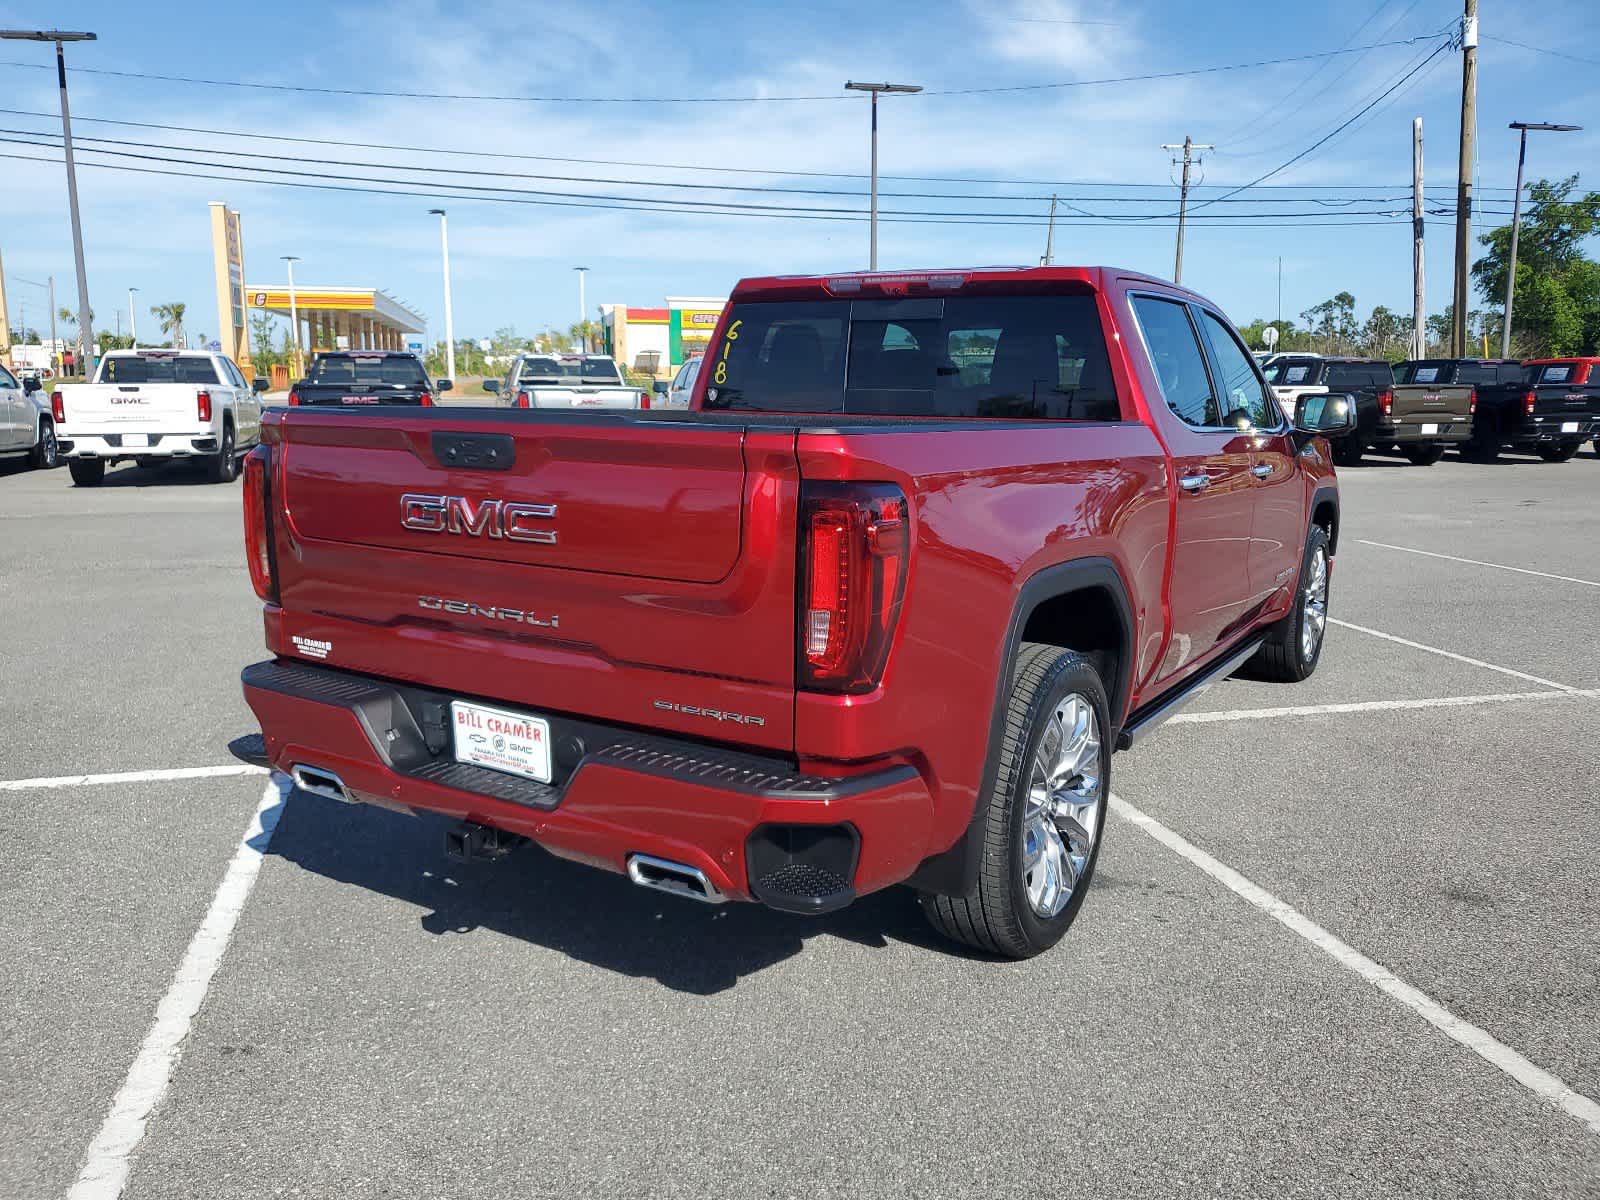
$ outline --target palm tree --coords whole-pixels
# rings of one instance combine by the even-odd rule
[[[187,305],[183,302],[170,302],[154,306],[150,310],[153,316],[159,319],[162,332],[170,337],[173,347],[182,349],[183,323]]]

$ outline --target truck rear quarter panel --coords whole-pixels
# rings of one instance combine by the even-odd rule
[[[982,784],[997,680],[1006,669],[1007,634],[1020,592],[1033,575],[1058,563],[1089,558],[1109,559],[1124,582],[1134,622],[1134,646],[1145,646],[1140,630],[1159,629],[1169,522],[1166,458],[1150,428],[1135,422],[1097,424],[964,422],[959,432],[942,422],[924,432],[800,434],[796,451],[802,479],[894,482],[911,500],[914,546],[896,641],[880,689],[863,696],[798,695],[795,746],[801,758],[862,759],[889,753],[909,753],[937,791],[926,855],[946,850],[965,832]]]

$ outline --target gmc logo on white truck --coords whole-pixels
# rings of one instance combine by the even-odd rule
[[[509,502],[488,498],[475,505],[465,497],[407,493],[401,497],[401,523],[404,528],[422,532],[443,533],[544,544],[556,544],[557,532],[553,529],[541,527],[540,523],[555,520],[557,505]]]

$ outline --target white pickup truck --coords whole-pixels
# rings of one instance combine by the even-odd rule
[[[93,384],[61,385],[51,395],[56,437],[75,483],[81,486],[99,485],[109,464],[132,459],[144,467],[172,461],[204,461],[213,483],[234,480],[240,456],[258,442],[261,406],[258,392],[265,390],[266,380],[247,381],[229,358],[217,353],[155,349],[112,351],[102,359]]]
[[[510,407],[539,409],[560,408],[637,409],[650,407],[650,393],[626,384],[615,361],[610,356],[582,354],[518,354],[503,380],[484,380],[484,391],[499,395],[501,403]]]

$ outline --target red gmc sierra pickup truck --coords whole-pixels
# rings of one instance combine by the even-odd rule
[[[1242,666],[1288,682],[1310,675],[1321,651],[1340,505],[1326,437],[1352,428],[1343,398],[1306,396],[1289,422],[1231,324],[1204,298],[1163,281],[1107,268],[1041,268],[747,279],[737,287],[709,346],[689,413],[394,407],[273,410],[245,467],[246,551],[272,657],[242,675],[270,760],[312,794],[456,817],[445,844],[455,855],[496,857],[522,838],[645,885],[707,901],[754,900],[788,912],[825,913],[891,884],[909,883],[942,933],[998,955],[1029,956],[1057,942],[1081,905],[1106,828],[1111,759],[1207,684]]]

